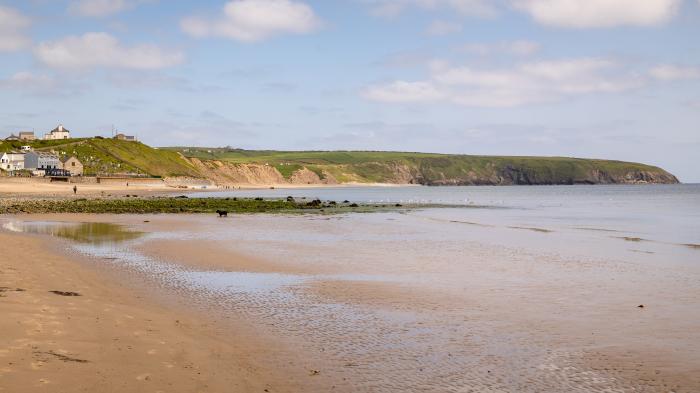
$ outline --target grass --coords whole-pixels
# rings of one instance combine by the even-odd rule
[[[191,176],[195,177],[199,176],[197,170],[181,157],[179,153],[173,151],[156,149],[139,142],[133,142],[110,139],[91,139],[89,143],[93,148],[111,156],[120,161],[126,164],[136,168],[142,173],[154,176],[166,177],[167,176]]]
[[[283,164],[320,165],[330,165],[357,164],[371,161],[382,162],[393,161],[418,157],[438,157],[442,154],[428,153],[388,152],[376,151],[296,151],[250,150],[219,148],[172,147],[163,149],[178,151],[188,157],[193,157],[203,159],[216,159],[236,163],[267,163],[271,165]]]
[[[290,179],[291,176],[298,170],[302,169],[303,167],[302,165],[296,164],[276,164],[275,167],[282,175],[285,179]]]

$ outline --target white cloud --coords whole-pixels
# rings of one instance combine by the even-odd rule
[[[24,34],[24,30],[31,24],[31,20],[20,12],[12,8],[3,6],[0,5],[0,52],[13,51],[25,48],[30,45],[30,39]]]
[[[653,67],[649,72],[651,76],[657,79],[668,81],[700,78],[700,67],[694,66],[682,66],[666,64]]]
[[[453,22],[441,20],[435,20],[429,25],[426,31],[427,34],[435,36],[440,36],[452,34],[462,31],[463,27],[461,24]]]
[[[447,7],[464,15],[485,17],[486,16],[493,16],[497,11],[492,1],[484,0],[364,0],[371,6],[371,13],[376,16],[385,17],[394,17],[398,15],[408,8],[416,7],[425,10],[432,10]]]
[[[588,58],[566,60],[530,62],[504,69],[477,69],[466,66],[457,67],[437,61],[432,65],[430,78],[423,81],[397,81],[387,84],[371,86],[364,91],[364,96],[370,100],[393,103],[418,102],[450,102],[466,106],[489,107],[508,107],[547,102],[554,102],[570,97],[594,93],[615,93],[639,87],[645,83],[643,78],[624,72],[616,62],[604,59]]]
[[[518,40],[514,41],[505,41],[494,43],[490,43],[486,44],[482,43],[473,43],[465,44],[457,49],[461,51],[476,55],[484,56],[500,54],[523,56],[531,55],[539,51],[540,47],[540,44],[536,42],[525,40]]]
[[[652,26],[661,24],[672,18],[677,12],[682,0],[514,0],[515,8],[526,12],[537,22],[545,25],[570,28],[600,28],[620,26]]]
[[[424,102],[437,101],[443,99],[443,95],[433,83],[429,82],[415,82],[397,81],[385,85],[373,86],[366,89],[363,94],[367,98],[375,101],[399,103],[420,102]]]
[[[63,78],[59,79],[45,74],[38,74],[27,71],[20,71],[4,79],[0,79],[0,89],[12,90],[22,94],[46,98],[65,97],[74,97],[81,94],[89,88],[80,78],[76,79]]]
[[[184,54],[179,51],[167,51],[150,44],[144,44],[128,47],[123,45],[114,37],[107,33],[95,32],[85,34],[81,36],[70,36],[60,40],[40,43],[35,49],[35,55],[42,62],[50,67],[70,69],[81,69],[99,67],[137,69],[158,69],[176,65],[184,61]]]
[[[83,16],[94,17],[102,17],[120,12],[126,9],[128,4],[126,0],[80,0],[74,1],[69,5],[69,11],[74,14]]]
[[[290,0],[235,0],[227,2],[223,9],[223,16],[211,19],[199,17],[189,17],[181,21],[181,27],[183,31],[195,37],[207,37],[211,36],[227,38],[245,42],[254,42],[264,40],[271,37],[284,34],[305,34],[316,30],[322,24],[311,7],[304,3]]]

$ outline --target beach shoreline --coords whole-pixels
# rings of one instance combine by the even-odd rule
[[[94,390],[193,392],[260,391],[295,392],[305,386],[314,386],[319,379],[307,381],[309,365],[304,367],[305,360],[293,359],[283,370],[278,362],[273,369],[267,358],[291,356],[278,342],[264,337],[241,321],[227,319],[223,325],[192,308],[184,307],[172,298],[159,297],[145,288],[127,283],[128,279],[96,267],[91,258],[66,251],[64,241],[38,236],[0,231],[0,242],[3,248],[3,259],[0,263],[0,305],[3,315],[0,326],[0,392],[22,393],[40,390],[70,392]]]
[[[454,386],[552,392],[581,383],[592,391],[625,391],[625,386],[652,392],[694,392],[700,383],[696,376],[700,366],[691,338],[698,318],[676,321],[696,299],[698,288],[672,274],[652,278],[661,270],[642,271],[613,259],[608,267],[592,259],[579,266],[553,253],[525,253],[472,241],[464,246],[475,255],[464,257],[464,266],[455,271],[447,260],[432,259],[419,243],[407,253],[416,255],[415,262],[380,258],[403,241],[385,243],[380,249],[356,246],[366,237],[344,239],[351,243],[343,248],[328,238],[323,244],[300,240],[310,236],[339,237],[347,225],[371,237],[378,221],[398,230],[397,214],[350,215],[330,220],[310,217],[259,215],[220,220],[199,215],[116,215],[62,214],[8,216],[4,219],[35,222],[111,222],[147,236],[118,258],[135,253],[187,278],[191,272],[209,277],[250,277],[251,281],[284,279],[287,285],[269,294],[253,289],[230,293],[181,286],[168,290],[169,281],[107,261],[65,252],[66,241],[34,235],[1,232],[0,241],[16,251],[2,262],[3,286],[28,290],[7,293],[13,322],[0,327],[12,334],[3,347],[11,350],[2,354],[13,366],[0,379],[0,386],[17,386],[44,378],[55,383],[71,383],[64,371],[69,366],[92,367],[93,344],[102,347],[125,332],[157,331],[157,337],[168,336],[167,342],[181,342],[178,359],[165,356],[153,364],[149,350],[160,348],[148,334],[135,335],[128,344],[140,353],[136,358],[143,369],[152,370],[156,364],[180,365],[196,361],[203,379],[172,377],[167,369],[134,373],[135,369],[114,364],[121,354],[113,351],[98,360],[114,372],[107,380],[131,379],[134,389],[143,385],[146,373],[149,381],[176,382],[190,388],[207,377],[211,384],[199,386],[200,391],[223,391],[214,387],[233,384],[245,391],[329,391],[353,391],[361,387],[381,391],[403,386],[424,371],[431,382],[420,389],[439,392],[455,378]],[[415,336],[414,341],[384,342],[396,331],[435,331],[435,338]],[[659,291],[671,283],[687,291],[682,300]],[[32,345],[40,349],[42,366],[35,370],[25,359],[33,355]],[[287,238],[278,242],[254,238],[267,231],[287,234]],[[88,363],[52,361],[46,351],[92,362]],[[84,339],[52,335],[54,331],[70,332],[76,322]],[[39,333],[13,327],[12,323],[29,324],[40,320]],[[533,239],[555,234],[507,229]],[[79,291],[83,297],[59,297],[48,290]],[[446,276],[438,287],[427,278],[447,274],[465,279],[465,283]],[[28,250],[31,264],[13,263],[21,251]],[[374,344],[393,348],[386,354],[374,354]],[[120,329],[104,331],[96,316]],[[121,318],[103,310],[120,307]],[[341,323],[348,318],[365,321],[359,325]],[[224,364],[236,364],[239,370],[231,374]],[[422,271],[418,282],[404,279]],[[414,363],[410,376],[401,370]],[[37,304],[48,305],[47,311],[37,310]],[[238,379],[222,381],[223,373]],[[534,377],[532,387],[521,384]],[[244,341],[250,345],[223,345]],[[333,254],[331,259],[313,257]],[[231,245],[228,235],[238,239]],[[643,310],[635,302],[647,303]],[[431,354],[433,346],[442,350]]]

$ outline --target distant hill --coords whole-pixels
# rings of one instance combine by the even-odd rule
[[[312,183],[323,183],[330,184],[351,182],[438,185],[576,184],[653,183],[678,183],[676,177],[660,168],[643,164],[618,161],[556,157],[521,157],[456,155],[425,153],[368,151],[257,151],[221,148],[199,148],[176,147],[163,149],[179,152],[203,173],[220,181],[240,181],[241,175],[251,176],[251,173],[241,173],[243,168],[280,181],[299,184]]]
[[[438,185],[585,184],[654,183],[678,183],[674,176],[660,168],[643,164],[618,161],[556,157],[521,157],[454,155],[427,153],[366,151],[257,151],[223,148],[180,147],[154,148],[142,143],[95,137],[50,141],[5,141],[0,143],[0,152],[18,150],[23,145],[31,145],[35,150],[54,151],[63,156],[76,156],[84,165],[86,175],[144,175],[167,178],[180,177],[207,179],[219,184],[271,185],[281,184],[320,184],[371,183]]]

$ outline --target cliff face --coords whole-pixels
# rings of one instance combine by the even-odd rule
[[[633,169],[619,173],[612,173],[597,169],[588,170],[582,174],[567,176],[553,176],[549,174],[542,175],[527,169],[508,166],[497,171],[487,176],[479,176],[472,172],[460,177],[429,179],[424,179],[420,184],[440,186],[438,185],[563,185],[586,184],[679,184],[678,178],[663,170],[655,171]]]
[[[675,176],[659,168],[639,164],[610,161],[566,159],[510,158],[477,159],[467,156],[412,159],[398,161],[376,162],[362,162],[350,164],[298,164],[284,175],[273,164],[233,163],[221,160],[211,160],[188,158],[188,163],[194,167],[202,177],[218,184],[233,184],[266,186],[286,184],[307,185],[328,185],[352,183],[420,184],[434,186],[463,185],[560,185],[583,184],[639,184],[652,183],[673,184],[678,182]]]

